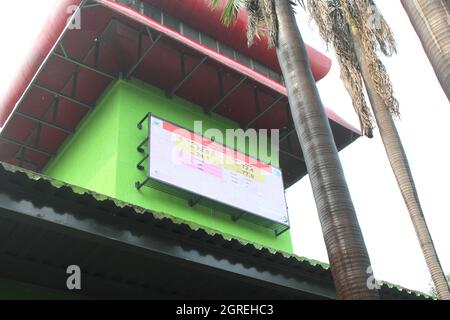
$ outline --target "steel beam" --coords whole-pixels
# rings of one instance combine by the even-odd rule
[[[204,56],[188,73],[184,75],[182,79],[166,94],[169,97],[173,97],[173,96],[182,85],[192,76],[195,72],[208,58],[207,56]]]
[[[292,128],[288,128],[288,131],[280,137],[280,142],[284,141],[286,139],[293,133],[296,131],[295,127],[290,127]]]
[[[24,161],[25,160],[24,157],[25,149],[22,147],[21,146],[19,150],[17,154],[16,152],[15,158],[20,161],[19,164],[20,167],[23,167]]]
[[[39,118],[28,114],[23,113],[19,111],[16,111],[15,114],[33,121],[35,121],[42,124],[56,129],[64,132],[68,134],[73,134],[74,132],[73,130],[65,128],[56,124]]]
[[[79,66],[75,66],[75,68],[73,72],[72,79],[72,89],[71,96],[75,98],[76,96],[76,95],[78,84],[79,67],[80,68]]]
[[[27,97],[33,86],[34,81],[38,79],[48,62],[51,55],[49,55],[51,54],[47,55],[45,59],[37,71],[22,95],[16,104],[15,109],[14,107],[13,111],[18,109],[25,98]],[[70,29],[66,26],[66,27],[62,33],[59,37],[56,43],[52,49],[53,52],[60,43]],[[79,14],[82,8],[86,1],[87,0],[84,0],[78,9],[72,14],[74,15]],[[10,118],[9,117],[3,127],[4,130],[9,124],[9,120]]]
[[[24,158],[21,158],[17,156],[16,155],[15,159],[20,161],[20,167],[22,167],[23,168],[25,164],[28,165],[35,167],[33,168],[38,168],[38,165],[34,162]]]
[[[218,80],[219,86],[219,95],[222,96],[224,95],[223,82],[223,74],[222,70],[218,70],[217,73]]]
[[[270,105],[263,111],[260,113],[248,123],[245,126],[246,130],[247,129],[259,119],[263,116],[268,112],[278,103],[285,97],[284,95],[280,95],[279,97],[274,99]]]
[[[136,59],[139,59],[142,53],[142,49],[143,33],[141,32],[140,31],[138,37],[137,54]]]
[[[230,95],[244,83],[248,78],[247,76],[244,76],[236,83],[225,93],[224,94],[224,95],[205,113],[210,114],[216,110]]]
[[[302,162],[306,161],[300,156],[298,156],[292,153],[282,149],[279,149],[279,152],[288,156],[292,158],[300,161]]]
[[[259,114],[261,112],[260,97],[259,99],[258,89],[256,85],[253,88],[254,97],[255,101],[256,112]]]
[[[55,95],[56,97],[60,97],[66,100],[77,104],[87,108],[90,109],[91,109],[94,107],[81,101],[71,97],[62,93],[49,88],[42,85],[41,84],[33,83],[32,86],[47,92]]]
[[[113,80],[117,79],[118,78],[113,75],[108,73],[100,70],[98,68],[92,67],[80,61],[78,61],[74,59],[67,56],[67,57],[56,52],[53,52],[52,54],[57,57],[83,68],[94,72],[98,74],[109,78]]]
[[[55,125],[56,123],[58,114],[59,106],[59,98],[57,98],[53,100],[51,105],[49,109],[52,109],[53,107],[52,117],[52,121]],[[45,117],[48,111],[46,109],[45,115],[42,117]]]
[[[87,9],[95,7],[98,7],[102,5],[97,3],[93,3],[91,4],[87,4],[82,7],[82,9]]]
[[[0,136],[0,140],[2,140],[9,143],[14,144],[33,151],[44,154],[51,157],[55,155],[55,153],[51,151],[41,148],[30,145],[27,144],[17,140],[3,136]]]
[[[283,151],[280,147],[279,152],[297,160],[304,162],[305,161],[302,157],[298,155],[298,156],[288,151],[284,150]],[[290,128],[288,128],[288,131],[280,137],[280,143],[287,139],[292,133],[296,132],[295,126]]]
[[[42,127],[42,124],[40,123],[38,123],[37,126],[35,138],[34,145],[35,147],[39,147],[40,143]]]
[[[33,167],[37,168],[37,164],[36,163],[25,158],[25,149],[24,147],[20,147],[19,151],[16,153],[15,158],[15,159],[20,161],[19,166],[22,167],[24,166],[24,164],[32,165]]]
[[[53,107],[55,108],[53,119],[56,120],[57,110],[59,97],[72,99],[62,94],[62,93],[67,87],[70,83],[72,79],[72,76],[67,79],[60,93],[56,94],[52,89],[51,93],[55,94],[55,96],[52,101],[47,107],[41,118],[43,118],[46,116],[49,110]],[[109,29],[112,24],[117,19],[113,18],[108,21],[108,22],[93,45],[88,49],[79,65],[84,68],[85,62],[92,50],[99,42],[98,38],[101,38],[105,32]],[[14,140],[13,139],[3,138],[4,140],[8,139],[8,142],[14,144],[21,146],[23,148],[27,148],[34,151],[45,154],[49,156],[55,155],[51,152],[30,146]],[[61,36],[58,41],[58,43],[55,47],[59,46],[64,54],[62,55],[57,53],[53,50],[52,54],[60,57],[67,60],[68,55],[62,42],[64,36]],[[18,110],[23,99],[34,85],[35,84],[30,84],[15,110]],[[27,136],[25,140],[29,139],[32,134],[39,128],[36,125],[30,132]],[[38,118],[34,119],[30,119],[42,124],[47,125],[54,125],[50,122],[49,122],[37,121]],[[62,128],[56,128],[64,131],[70,129]],[[14,112],[15,115],[21,112]],[[74,60],[69,62],[72,62],[79,62]],[[87,107],[91,108],[91,106],[84,105]],[[9,121],[5,126],[9,125]],[[77,100],[73,102],[78,103]],[[30,116],[28,115],[21,115],[24,116]],[[32,164],[35,165],[37,168],[37,164]]]
[[[60,42],[59,45],[63,54],[64,57],[68,57],[67,51],[65,49],[64,44],[63,46],[62,42]],[[53,52],[52,53],[53,55]]]
[[[151,51],[156,45],[158,43],[162,36],[162,34],[159,34],[155,40],[152,43],[145,51],[138,60],[131,68],[127,73],[126,77],[129,78],[130,78],[134,71],[135,71],[145,58]]]

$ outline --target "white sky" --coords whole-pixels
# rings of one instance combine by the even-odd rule
[[[410,24],[398,1],[378,0],[377,3],[396,34],[400,54],[387,61],[387,68],[391,76],[402,111],[402,118],[397,125],[407,153],[431,233],[445,271],[450,273],[450,253],[448,247],[450,240],[450,211],[446,198],[449,194],[450,169],[450,152],[447,129],[450,116],[450,106],[436,79],[432,69]],[[410,220],[383,149],[377,132],[373,140],[362,138],[340,153],[346,176],[372,262],[376,277],[391,282],[416,290],[428,291],[430,278]],[[24,57],[29,52],[33,40],[43,24],[51,8],[58,0],[23,0],[19,1],[4,1],[0,6],[0,35],[3,45],[0,54],[0,95],[8,88],[8,84]],[[303,256],[324,261],[328,261],[316,210],[308,179],[306,178],[288,190],[287,195],[295,252]],[[324,104],[356,126],[358,122],[349,98],[339,78],[339,72],[336,61],[328,76],[319,83],[319,88]],[[304,13],[298,9],[300,28],[306,42],[322,51],[326,49]],[[330,51],[328,55],[334,58]]]

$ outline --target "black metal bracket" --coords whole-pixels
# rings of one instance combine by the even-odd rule
[[[290,227],[286,226],[285,228],[280,231],[276,230],[275,231],[275,236],[277,237],[281,235],[290,229]]]
[[[144,158],[140,160],[136,167],[137,167],[138,170],[143,171],[145,170],[143,163],[150,158],[149,152],[148,154],[146,154]],[[144,148],[145,144],[149,141],[149,137],[147,136],[139,145],[136,150],[140,153],[144,153],[145,152]],[[147,113],[139,122],[136,127],[140,130],[142,130],[144,122],[150,118],[151,113]],[[143,182],[139,182],[139,181],[135,183],[136,190],[140,190],[150,179],[148,176]]]
[[[139,121],[138,125],[137,123],[137,127],[140,131],[142,128],[143,123],[147,120],[150,115],[150,113],[147,113],[145,117]]]
[[[248,213],[244,211],[241,212],[239,212],[239,213],[232,216],[231,218],[233,222],[236,222],[245,215]]]
[[[141,171],[142,171],[146,168],[143,165],[144,162],[148,159],[149,159],[149,155],[147,155],[137,164],[137,168]]]
[[[148,136],[143,142],[140,142],[142,143],[138,146],[137,151],[141,153],[144,153],[145,149],[144,151],[144,147],[149,140]]]
[[[199,197],[195,199],[189,199],[188,202],[189,206],[192,207],[196,206],[202,199],[202,197]]]
[[[135,184],[136,189],[139,190],[144,186],[145,186],[148,181],[150,181],[150,178],[145,178],[147,179],[142,182],[137,181]]]

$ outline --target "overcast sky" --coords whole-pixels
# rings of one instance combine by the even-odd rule
[[[445,271],[450,273],[450,254],[448,246],[450,242],[450,210],[448,205],[450,173],[450,154],[448,124],[450,117],[450,106],[436,79],[432,69],[410,24],[398,1],[378,0],[377,3],[396,34],[399,50],[399,55],[386,61],[402,111],[402,118],[397,124],[408,156],[427,221]],[[413,289],[428,291],[430,278],[410,220],[388,162],[377,131],[374,139],[360,139],[340,153],[342,162],[376,277],[391,282]],[[0,5],[0,34],[3,45],[0,54],[0,94],[4,93],[11,78],[24,58],[50,10],[57,0],[24,0],[20,1],[3,1]],[[328,261],[316,210],[308,179],[305,178],[287,191],[287,195],[295,252],[299,255],[324,261]],[[339,78],[338,64],[334,61],[334,65],[329,75],[318,84],[324,104],[354,125],[359,126],[349,98]],[[306,15],[299,10],[298,22],[305,41],[324,52],[327,51],[313,26],[309,23]],[[329,56],[334,58],[332,52],[327,52]]]

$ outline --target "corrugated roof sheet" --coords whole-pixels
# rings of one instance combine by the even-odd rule
[[[32,189],[58,189],[72,197],[81,197],[76,201],[83,201],[89,203],[94,202],[103,208],[115,207],[130,210],[151,219],[153,223],[181,235],[188,234],[190,238],[200,239],[204,241],[209,245],[247,254],[274,263],[287,269],[292,269],[298,272],[304,272],[313,273],[318,275],[327,281],[331,281],[331,274],[328,264],[289,253],[272,250],[236,237],[231,235],[223,234],[214,230],[205,228],[194,223],[173,217],[167,214],[149,211],[144,208],[132,205],[94,192],[89,190],[65,183],[40,174],[7,164],[0,162],[0,182],[3,183],[7,180],[12,181],[17,184],[34,184]],[[430,299],[431,297],[423,293],[386,282],[382,281],[378,281],[381,286],[380,292],[383,298],[396,299],[394,298],[406,299],[415,297],[421,299]]]

